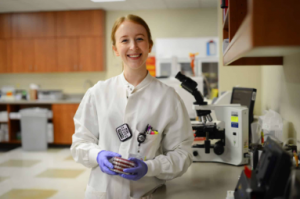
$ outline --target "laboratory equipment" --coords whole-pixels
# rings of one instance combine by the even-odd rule
[[[216,46],[216,42],[212,40],[211,40],[207,42],[207,53],[206,51],[207,55],[208,56],[212,56],[216,55],[216,50],[217,50]]]
[[[196,56],[200,53],[189,53],[189,57],[191,58],[191,65],[190,63],[193,75],[194,77],[195,75],[195,70],[194,69],[195,65],[194,61],[195,63],[195,56]]]
[[[256,139],[255,141],[251,139],[252,137],[251,125],[254,120],[253,112],[257,93],[257,89],[253,88],[234,87],[232,91],[231,99],[230,104],[239,104],[248,108],[248,116],[249,120],[248,124],[249,140],[248,144],[255,143]]]
[[[184,76],[179,72],[176,76],[177,79],[182,82],[181,86],[193,95],[196,100],[193,105],[199,119],[199,121],[191,121],[193,129],[195,132],[196,137],[205,138],[204,144],[197,144],[193,145],[193,161],[199,161],[220,162],[235,165],[242,165],[248,163],[248,158],[246,157],[248,150],[248,108],[237,104],[221,105],[207,105],[201,94],[197,89],[197,83],[188,77]],[[214,152],[210,152],[212,148]]]
[[[37,89],[37,96],[38,94],[37,99],[40,100],[61,100],[63,97],[63,91],[61,90],[43,90],[39,89],[38,91]]]
[[[255,170],[247,174],[243,170],[242,172],[234,193],[235,199],[250,199],[254,198],[259,199],[273,199],[275,198],[288,199],[291,197],[285,197],[287,193],[284,192],[290,192],[289,187],[291,171],[292,171],[292,165],[291,156],[276,142],[269,137],[264,145],[264,149],[258,164]]]

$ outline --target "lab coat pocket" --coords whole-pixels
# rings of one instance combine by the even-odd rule
[[[140,148],[140,152],[143,157],[147,160],[154,159],[155,156],[159,155],[159,150],[162,137],[160,133],[159,134],[147,135],[146,138],[145,142],[141,144]]]

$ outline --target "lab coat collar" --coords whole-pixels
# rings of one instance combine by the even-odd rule
[[[135,92],[144,87],[148,85],[153,79],[153,78],[147,70],[147,76],[135,87],[131,84],[125,79],[124,72],[122,72],[119,76],[121,79],[123,85],[132,92],[134,91]]]

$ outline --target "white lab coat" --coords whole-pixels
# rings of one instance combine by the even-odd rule
[[[148,172],[144,177],[137,181],[130,181],[130,195],[134,198],[139,198],[150,191],[164,184],[166,180],[170,180],[180,176],[186,171],[192,162],[191,146],[193,141],[193,132],[187,111],[183,102],[173,88],[167,86],[159,81],[148,73],[145,79],[136,87],[127,82],[122,72],[122,74],[104,81],[100,81],[87,91],[79,106],[74,118],[75,128],[75,132],[72,137],[71,153],[75,161],[80,163],[87,167],[92,169],[86,191],[86,199],[97,198],[101,198],[100,195],[106,192],[108,179],[113,176],[103,173],[99,167],[96,159],[98,154],[102,150],[106,150],[116,152],[121,154],[123,158],[128,158],[130,154],[137,154],[137,146],[138,148],[137,135],[144,130],[148,123],[160,134],[152,135],[147,135],[146,141],[141,145],[140,154],[147,159],[145,162],[148,167]],[[124,142],[120,141],[116,133],[116,128],[125,123],[128,124],[133,134],[132,138]]]

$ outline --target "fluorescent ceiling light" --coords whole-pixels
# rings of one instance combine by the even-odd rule
[[[121,2],[126,0],[92,0],[90,1],[97,2]]]

